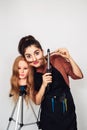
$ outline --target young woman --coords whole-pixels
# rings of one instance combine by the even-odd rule
[[[71,77],[73,79],[82,79],[83,77],[83,75],[79,67],[70,55],[67,49],[63,48],[61,48],[56,51],[50,55],[50,60],[51,72],[47,72],[47,58],[48,57],[44,56],[44,52],[38,40],[33,37],[34,36],[28,35],[30,36],[26,36],[21,39],[18,46],[18,50],[21,55],[25,57],[25,58],[28,62],[30,66],[34,67],[34,89],[37,93],[33,96],[34,98],[34,102],[37,104],[41,104],[40,124],[42,130],[77,130],[77,123],[76,119],[75,106],[74,104],[72,95],[70,91],[69,77]]]
[[[32,67],[29,66],[29,65],[23,56],[20,56],[16,57],[16,58],[13,64],[11,79],[11,83],[10,96],[12,96],[13,101],[15,102],[17,101],[19,96],[21,95],[19,94],[24,94],[24,98],[27,104],[28,104],[30,96],[30,89],[33,90],[33,71]]]

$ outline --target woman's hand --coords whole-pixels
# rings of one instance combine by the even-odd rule
[[[42,80],[43,78],[42,84],[40,88],[35,97],[35,101],[34,101],[37,105],[41,104],[42,100],[43,100],[45,91],[48,84],[49,83],[53,82],[52,81],[52,77],[51,73],[45,73],[44,75],[43,73]]]
[[[52,77],[51,73],[47,73],[43,74],[43,75],[42,79],[43,77],[43,81],[42,85],[45,87],[48,87],[46,86],[50,83],[52,83]]]
[[[65,48],[60,48],[55,51],[50,54],[52,55],[56,55],[54,54],[59,55],[60,55],[66,59],[67,60],[69,60],[70,56],[69,51]]]

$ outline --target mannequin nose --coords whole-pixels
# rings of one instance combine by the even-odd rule
[[[24,69],[21,69],[21,73],[25,72],[24,71]]]

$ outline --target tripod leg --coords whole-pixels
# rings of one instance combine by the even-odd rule
[[[21,105],[21,109],[20,113],[21,111],[20,120],[20,126],[18,130],[20,130],[23,126],[24,125],[23,122],[23,96],[22,94]]]
[[[19,99],[18,104],[18,108],[16,121],[15,130],[17,130],[18,126],[19,115],[20,113],[21,104],[22,96],[20,96]]]
[[[32,110],[36,119],[37,119],[37,116],[31,103],[31,101],[29,102]]]
[[[15,128],[15,130],[22,130],[20,129],[24,126],[30,125],[37,124],[38,128],[38,130],[39,130],[39,123],[38,118],[36,114],[32,105],[31,100],[30,102],[30,106],[32,110],[37,121],[37,122],[27,124],[23,124],[23,95],[20,95],[18,99],[18,101],[17,101],[12,113],[10,119],[9,117],[9,122],[8,126],[6,130],[9,130],[9,127],[12,119],[14,120],[13,121],[17,122],[16,123]],[[16,105],[18,107],[17,110],[17,115],[16,120],[13,119],[12,116],[13,118],[13,115],[15,111]],[[20,119],[20,123],[19,120],[19,118]],[[20,118],[19,117],[20,115]],[[19,126],[19,127],[18,128],[18,126]]]
[[[39,117],[40,115],[38,115],[38,118],[37,116],[31,103],[31,101],[29,102],[32,110],[37,121],[36,124],[37,122],[38,130],[40,129],[40,124]],[[40,114],[40,107],[39,109],[39,114]]]
[[[17,101],[14,107],[12,113],[10,118],[9,116],[9,122],[6,130],[9,130],[10,125],[12,120],[13,120],[13,116],[17,105]]]

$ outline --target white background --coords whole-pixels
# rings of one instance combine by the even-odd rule
[[[38,39],[42,45],[42,46],[45,51],[45,55],[47,50],[49,47],[51,51],[55,50],[58,48],[62,47],[66,47],[69,51],[74,60],[75,60],[80,67],[84,75],[84,78],[80,80],[74,80],[70,79],[71,90],[73,95],[76,107],[78,130],[87,130],[87,57],[86,59],[87,53],[87,46],[86,48],[87,40],[87,0],[0,0],[0,130],[6,130],[8,123],[8,119],[10,116],[12,112],[13,108],[13,104],[10,98],[9,97],[10,83],[11,71],[14,60],[19,53],[18,54],[17,48],[20,38],[26,35],[32,35],[36,37],[36,39]],[[31,122],[35,120],[31,108],[27,109],[25,104],[24,107],[25,105],[24,122]],[[37,130],[37,125],[32,125],[30,126],[25,127],[24,125],[23,130]],[[34,106],[36,113],[38,108]],[[12,122],[11,127],[16,123]],[[9,129],[13,130],[14,128]]]

